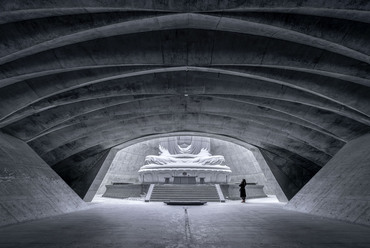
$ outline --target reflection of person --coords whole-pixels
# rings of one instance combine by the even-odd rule
[[[239,183],[240,191],[240,196],[242,199],[242,203],[245,203],[246,193],[245,189],[246,185],[247,184],[245,179],[243,179],[241,183],[240,185]]]

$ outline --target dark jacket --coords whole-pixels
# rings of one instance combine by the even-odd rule
[[[246,193],[245,189],[246,183],[242,183],[239,185],[240,189],[240,197],[246,197]]]

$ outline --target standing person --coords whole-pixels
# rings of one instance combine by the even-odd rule
[[[242,203],[245,203],[246,194],[245,187],[247,184],[245,179],[244,178],[239,186],[240,188],[240,196],[242,199]]]

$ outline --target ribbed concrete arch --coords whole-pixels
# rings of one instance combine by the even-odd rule
[[[94,121],[101,118],[111,118],[107,113],[107,108],[115,113],[114,119],[116,120],[118,116],[125,118],[135,115],[129,112],[122,112],[121,109],[126,109],[139,108],[138,113],[147,115],[153,113],[166,112],[166,110],[158,110],[158,107],[153,109],[155,103],[159,102],[159,96],[137,96],[135,100],[131,97],[119,96],[104,98],[93,100],[87,100],[83,102],[76,102],[57,106],[58,110],[52,108],[43,111],[43,118],[39,118],[40,116],[34,115],[12,124],[4,129],[11,133],[22,128],[27,133],[19,134],[17,137],[27,141],[31,141],[51,132],[55,129],[60,129],[61,127],[81,122],[95,116]],[[245,116],[252,116],[256,119],[261,118],[269,118],[272,120],[288,121],[305,128],[311,129],[339,140],[345,141],[343,137],[338,137],[324,128],[317,122],[313,123],[287,112],[278,109],[274,109],[272,104],[257,104],[254,102],[240,101],[220,96],[198,95],[189,97],[197,101],[208,100],[200,105],[187,106],[193,111],[197,110],[206,113],[213,113],[225,116],[231,116],[241,119],[245,119]],[[221,105],[226,104],[233,107],[226,112],[221,112],[214,109],[214,104]],[[169,95],[160,96],[164,98],[169,102],[166,103],[161,100],[167,106],[173,103],[168,100],[180,97],[178,96]],[[24,128],[27,122],[40,123],[37,126]],[[185,106],[179,105],[177,111],[183,111]],[[54,110],[64,114],[53,116]],[[174,112],[174,106],[171,106],[171,112]],[[343,119],[343,117],[339,116],[337,118]],[[51,117],[46,119],[47,116]]]
[[[305,153],[299,155],[305,157],[321,166],[331,157],[314,147],[307,144],[296,138],[288,136],[274,130],[269,130],[264,126],[259,125],[252,122],[247,123],[225,117],[221,117],[210,115],[195,114],[191,113],[187,115],[182,113],[170,115],[156,115],[128,120],[124,122],[102,124],[102,129],[97,126],[90,130],[84,130],[79,133],[71,133],[79,127],[74,126],[70,126],[50,134],[37,141],[33,141],[31,144],[40,154],[49,164],[54,164],[75,154],[86,151],[93,147],[99,146],[107,141],[121,137],[119,143],[156,132],[157,133],[164,133],[167,128],[175,132],[178,130],[189,130],[192,125],[196,126],[195,130],[200,132],[219,133],[232,137],[239,137],[242,139],[249,140],[251,144],[258,146],[262,143],[270,144],[290,150],[293,153]],[[155,124],[159,122],[164,123],[160,128]],[[137,129],[137,132],[125,132],[125,130],[134,130]],[[53,150],[43,154],[44,149]],[[185,123],[179,123],[181,119]],[[228,129],[222,128],[227,125]],[[264,137],[260,133],[265,133]],[[208,122],[213,124],[206,124]]]
[[[87,82],[67,88],[61,91],[53,92],[53,95],[49,95],[46,97],[51,97],[58,94],[81,87],[102,83],[109,83],[109,81],[151,74],[182,72],[184,71],[189,72],[200,72],[217,74],[218,79],[222,75],[240,77],[247,79],[257,80],[275,84],[282,85],[295,89],[303,91],[336,103],[337,104],[345,104],[344,106],[353,110],[361,112],[358,114],[363,114],[359,108],[366,108],[362,111],[365,112],[370,111],[360,103],[361,99],[356,98],[355,95],[344,92],[330,85],[319,85],[312,80],[312,81],[308,78],[302,79],[303,82],[299,82],[280,77],[279,80],[275,78],[281,75],[274,73],[275,77],[271,79],[271,75],[261,72],[252,71],[248,73],[239,69],[238,71],[214,68],[192,67],[186,66],[188,67],[174,67],[126,73]],[[337,87],[349,87],[348,83],[338,81],[331,84]],[[369,90],[366,88],[361,86],[357,86],[358,94],[366,94],[365,90]],[[344,95],[345,100],[354,105],[346,104],[342,101]],[[38,101],[43,99],[39,96]],[[312,78],[316,80],[321,78]],[[324,90],[325,94],[322,93]]]
[[[83,177],[86,163],[99,159],[113,147],[148,137],[185,132],[218,135],[255,146],[290,179],[289,199],[348,142],[370,131],[370,51],[369,4],[365,2],[343,1],[253,1],[115,1],[111,3],[102,1],[25,1],[16,1],[0,3],[0,33],[4,34],[0,42],[0,130],[26,142],[53,168],[60,174],[75,173],[73,181]]]
[[[112,65],[95,65],[62,69],[51,70],[36,72],[19,76],[10,77],[0,80],[0,88],[26,80],[32,82],[32,84],[40,84],[40,81],[46,78],[52,79],[55,77],[59,77],[68,73],[68,75],[75,74],[75,79],[82,80],[81,75],[78,74],[79,71],[84,71],[85,75],[83,79],[87,82],[89,74],[93,74],[93,72],[100,71],[99,75],[94,75],[95,77],[100,76],[104,78],[120,75],[124,72],[128,74],[133,72],[151,70],[155,68],[166,68],[166,66],[156,65],[142,64],[138,66],[121,64]],[[369,81],[364,78],[346,75],[346,74],[335,73],[319,70],[297,67],[273,65],[251,64],[240,64],[238,65],[227,64],[223,65],[215,65],[210,68],[218,68],[231,71],[244,71],[250,69],[254,70],[258,69],[262,70],[289,71],[296,73],[300,73],[315,76],[315,75],[320,76],[327,77],[328,79],[355,83],[366,86],[370,85]],[[71,79],[65,78],[66,81]]]
[[[181,13],[154,17],[144,18],[137,20],[133,20],[91,29],[67,35],[50,40],[25,48],[4,56],[0,58],[0,65],[6,63],[34,54],[72,44],[113,36],[124,35],[162,30],[185,29],[198,29],[222,31],[261,36],[268,38],[272,38],[315,47],[315,48],[324,49],[331,52],[358,60],[366,63],[370,63],[370,57],[366,54],[327,40],[318,38],[285,28],[282,28],[274,26],[231,18],[189,13]],[[13,41],[8,41],[11,45]],[[363,52],[370,53],[367,50]]]
[[[333,112],[365,123],[369,123],[368,117],[359,111],[354,112],[354,107],[347,105],[343,106],[339,99],[345,99],[354,106],[358,106],[367,111],[368,106],[363,104],[365,101],[354,97],[344,92],[343,93],[337,89],[329,92],[330,88],[316,85],[316,92],[326,91],[336,97],[337,101],[324,96],[325,100],[319,99],[323,95],[301,87],[296,88],[296,86],[279,81],[266,79],[261,77],[253,77],[248,74],[235,73],[237,74],[230,73],[220,70],[209,69],[205,71],[206,75],[210,73],[217,74],[217,76],[210,76],[210,80],[212,79],[222,82],[227,80],[232,76],[240,77],[247,79],[235,85],[235,87],[242,87],[248,85],[250,81],[253,82],[248,88],[248,93],[239,90],[238,95],[243,95],[256,96],[273,99],[279,99],[299,103],[310,106]],[[86,94],[85,83],[83,89],[77,89],[61,94],[56,94],[45,99],[39,98],[39,102],[31,105],[17,112],[3,120],[2,126],[11,124],[12,121],[27,117],[31,114],[35,114],[45,110],[45,106],[52,104],[48,109],[73,102],[81,102],[96,98],[107,97],[107,87],[111,87],[115,91],[120,87],[122,88],[120,94],[124,95],[131,94],[146,94],[143,90],[137,93],[131,90],[122,91],[124,87],[118,79],[134,77],[136,73],[133,75],[124,75],[104,80],[98,80],[94,83],[100,83],[100,85],[90,87],[96,92],[92,95]],[[167,76],[160,78],[157,73],[148,78],[140,79],[132,79],[133,83],[140,81],[140,85],[148,84],[147,88],[152,88],[150,94],[182,94],[173,88],[173,90],[166,89],[165,91],[161,90],[157,92],[152,85],[159,84],[166,86],[164,81],[174,80],[174,76]],[[190,94],[220,94],[220,92],[208,91],[206,85],[195,78],[198,90],[187,90],[185,83],[182,87]],[[268,87],[274,86],[273,84],[288,86],[294,89],[284,91],[284,96],[274,96],[266,92]],[[188,71],[199,71],[185,68],[171,68],[170,72],[187,71],[182,77],[188,77]],[[294,97],[295,93],[289,93],[297,90],[305,91],[308,93],[300,93],[300,98]],[[261,86],[254,86],[257,82],[262,86],[264,82],[268,82],[267,86],[263,88],[263,92],[261,92]],[[224,93],[233,92],[230,86],[228,90],[219,88]],[[105,88],[101,93],[92,87]],[[226,74],[226,78],[220,78],[221,74]],[[110,86],[106,86],[101,83],[110,83]],[[71,100],[72,95],[78,95],[78,98],[74,97]],[[113,97],[118,97],[117,93],[115,92]],[[177,87],[175,84],[167,87]],[[253,93],[253,87],[255,88],[256,93]],[[367,94],[364,91],[358,94]],[[154,70],[159,73],[163,71]],[[257,80],[256,83],[251,80]],[[313,93],[315,96],[309,95]],[[145,75],[146,73],[140,75]],[[236,79],[231,80],[236,81]]]
[[[34,18],[39,18],[62,15],[75,15],[87,13],[117,12],[136,11],[143,11],[186,12],[215,12],[219,11],[226,12],[233,12],[237,11],[244,12],[262,12],[285,13],[295,13],[303,15],[311,15],[360,21],[364,22],[368,21],[368,13],[362,10],[369,10],[369,4],[365,2],[342,1],[333,3],[332,1],[323,1],[319,2],[314,0],[300,2],[298,7],[296,1],[273,1],[263,0],[256,2],[251,1],[231,2],[226,0],[214,2],[193,1],[191,5],[187,0],[179,1],[172,1],[164,2],[156,0],[142,2],[133,0],[129,1],[116,1],[110,4],[99,1],[93,0],[88,2],[78,3],[71,1],[65,1],[62,3],[58,1],[41,2],[25,3],[22,1],[13,1],[12,4],[6,3],[0,5],[1,10],[7,10],[6,14],[1,20],[5,23],[14,21],[27,20]]]
[[[217,30],[204,31],[197,29],[181,28],[184,31],[174,32],[175,29],[155,31],[110,37],[94,37],[98,40],[92,40],[80,43],[73,43],[68,46],[53,49],[40,53],[34,55],[43,62],[49,61],[53,55],[56,60],[59,53],[64,55],[58,59],[62,60],[62,64],[54,63],[41,64],[38,66],[44,66],[43,71],[47,71],[77,66],[75,59],[80,60],[78,66],[87,66],[89,62],[92,65],[111,63],[116,60],[114,64],[124,63],[128,65],[141,64],[154,64],[158,65],[172,63],[179,65],[185,62],[189,65],[194,64],[237,64],[241,65],[247,62],[239,56],[234,57],[235,50],[243,54],[257,56],[248,63],[254,62],[261,65],[261,56],[257,57],[258,53],[270,55],[274,57],[269,56],[263,57],[263,64],[271,64],[282,65],[296,67],[305,67],[312,70],[312,64],[317,64],[314,68],[326,71],[336,72],[333,67],[340,70],[358,77],[358,70],[362,68],[352,66],[361,62],[355,53],[350,58],[340,52],[324,49],[325,46],[314,47],[298,43],[293,39],[289,41],[278,39],[274,36],[266,37],[249,34],[249,35],[236,32],[224,32]],[[184,49],[183,44],[171,44],[175,40],[188,40],[188,42],[195,42],[188,36],[194,36],[198,34],[202,32],[201,41],[204,42],[203,47],[195,47],[187,52],[192,56],[187,57],[181,56],[175,59],[171,54],[167,54],[175,51],[165,50],[170,46],[179,46],[178,49]],[[27,68],[16,68],[19,66],[23,66],[25,57],[11,63],[3,64],[8,75],[0,75],[2,79],[23,74],[33,72]],[[152,38],[152,43],[145,49],[160,49],[152,52],[150,58],[144,57],[142,52],[139,52],[144,44],[138,42],[135,47],[131,47],[132,43],[128,44],[136,36],[137,39],[145,39],[151,33],[159,37]],[[102,51],[97,50],[92,54],[88,54],[86,50],[92,50],[94,46],[105,46],[105,53],[112,53],[109,58],[109,61],[102,57]],[[224,49],[229,49],[230,54],[219,54],[219,46],[225,46]],[[304,56],[307,62],[297,64],[296,59],[297,56]],[[202,49],[203,56],[196,57],[194,53],[196,49]],[[118,57],[113,53],[119,51],[127,54],[124,58]],[[286,50],[284,54],[279,54],[274,49],[278,46],[282,49]],[[82,61],[75,55],[85,53],[85,56],[89,56]],[[233,40],[225,41],[225,35],[238,40]],[[234,51],[227,47],[231,45],[234,46],[241,46],[240,49],[234,47]],[[162,36],[169,36],[170,40],[165,41]],[[278,61],[280,56],[284,56],[285,61]],[[300,53],[289,54],[292,49]],[[368,62],[366,58],[365,64],[361,66],[368,66]],[[344,62],[349,61],[353,60],[352,65]],[[364,68],[364,72],[362,76],[366,76],[366,69]],[[84,46],[86,51],[81,50],[81,46]],[[303,54],[299,48],[306,50]],[[72,52],[75,56],[67,56]],[[271,39],[270,45],[266,42]],[[330,47],[333,44],[324,44]],[[131,53],[135,50],[137,50],[136,54]],[[213,58],[210,58],[211,53],[213,53]],[[299,41],[301,37],[295,37]],[[134,59],[138,61],[133,64]],[[135,55],[135,59],[130,57]],[[107,46],[108,42],[111,47]],[[167,43],[165,47],[163,43]],[[322,56],[324,52],[325,57]]]
[[[132,122],[136,125],[136,119],[144,119],[148,122],[151,122],[154,116],[148,114],[141,116],[135,116],[135,118],[130,118],[126,116],[108,122],[104,122],[104,118],[99,119],[94,123],[85,123],[92,126],[92,130],[83,127],[86,125],[78,124],[64,127],[54,132],[39,138],[31,142],[32,145],[43,149],[39,151],[41,156],[50,150],[56,149],[63,146],[67,143],[71,142],[75,143],[77,139],[82,139],[89,135],[90,132],[106,132],[112,130],[117,130],[117,136],[121,135],[119,131],[121,130],[125,119],[125,122]],[[265,129],[271,131],[273,131],[283,136],[288,134],[292,140],[296,140],[298,142],[309,143],[313,150],[322,151],[320,152],[329,156],[334,154],[343,143],[334,139],[329,138],[314,132],[306,128],[302,128],[296,125],[290,124],[288,132],[287,127],[283,126],[284,122],[274,120],[274,125],[259,121],[251,120],[247,123],[240,123],[251,129],[256,128],[261,132]],[[211,118],[215,121],[220,118],[229,120],[229,124],[239,121],[235,116],[228,116],[226,115],[222,116],[206,113],[203,118]],[[46,143],[46,140],[50,140],[50,137],[57,136],[68,129],[68,140],[60,140],[59,143]],[[332,147],[328,148],[322,144],[329,141]],[[168,117],[170,119],[176,120],[176,114]],[[163,116],[165,114],[160,112],[155,115]],[[205,130],[213,127],[204,126]],[[124,128],[130,129],[133,127],[127,126]],[[261,141],[265,140],[265,137],[261,137]],[[79,152],[75,148],[72,152]],[[45,148],[40,146],[45,143]],[[82,147],[78,149],[86,149],[86,147]],[[266,137],[269,133],[265,133]],[[54,163],[56,161],[48,161]],[[196,125],[195,120],[193,120]]]
[[[52,122],[50,118],[55,119],[54,114],[53,114],[55,110],[51,109],[43,112],[49,112],[49,114],[48,114],[44,113],[41,117],[41,121],[45,123],[42,123],[34,118],[31,122],[36,124],[37,123],[39,124],[31,128],[40,127],[39,132],[43,130],[41,129],[45,129],[47,125],[47,122],[49,125],[51,121]],[[149,114],[153,112],[158,113],[162,113],[164,112],[160,112],[164,107],[162,106],[173,106],[173,102],[162,102],[164,103],[159,103],[157,106],[152,104],[147,104],[143,103],[146,110],[146,113]],[[107,112],[111,113],[115,113],[116,116],[122,114],[121,111],[117,110],[117,108],[108,108],[111,109]],[[18,132],[18,133],[13,131],[12,133],[19,136],[16,136],[23,139],[28,139],[33,137],[31,136],[27,137]],[[17,125],[20,126],[23,130],[24,133],[25,131],[28,135],[31,130],[25,129],[24,128],[24,124],[21,123]],[[180,108],[171,110],[171,112],[179,112],[183,111],[183,107],[184,106],[180,105]],[[124,108],[131,109],[136,109],[139,114],[140,112],[137,107],[129,107],[131,106]],[[218,105],[214,100],[212,104],[213,108],[217,108]],[[152,82],[151,87],[146,89],[153,89],[158,88],[160,87],[153,87],[154,82]],[[84,98],[85,97],[82,97],[82,100],[78,100],[77,102],[81,107],[81,103]],[[62,113],[67,112],[60,109],[56,112]],[[329,144],[333,144],[329,137],[327,141]],[[301,136],[306,136],[304,133],[306,132],[301,132],[303,133],[298,135]],[[197,104],[196,104],[191,108],[193,108],[197,109]],[[249,87],[248,90],[251,91],[253,87]],[[277,127],[278,131],[280,129],[278,128],[283,128],[283,126]],[[103,108],[102,112],[106,112],[106,109]],[[68,116],[65,118],[71,118],[74,116]],[[9,131],[10,129],[9,127],[5,128],[5,129]],[[153,92],[157,94],[164,92]],[[51,117],[46,119],[45,118],[49,115]],[[26,123],[30,121],[31,120],[25,120]],[[200,111],[200,106],[199,108],[200,104],[197,111]],[[239,114],[239,119],[242,118],[241,114],[240,116]],[[151,108],[152,106],[156,106],[156,108]],[[238,91],[238,87],[234,89]],[[264,90],[266,91],[267,89],[265,86]],[[232,105],[228,107],[232,109]],[[111,118],[108,114],[107,118]],[[60,131],[60,127],[56,129]],[[77,106],[72,107],[77,109]],[[103,92],[99,90],[98,90],[97,92]],[[95,97],[97,97],[97,95],[92,95]],[[313,98],[306,98],[310,100]],[[152,90],[149,91],[153,94]],[[103,93],[104,96],[107,93]],[[158,100],[158,97],[154,98]],[[49,100],[48,103],[52,103]],[[268,122],[266,125],[270,125]],[[71,134],[69,137],[73,137]],[[286,94],[287,91],[283,92]],[[82,127],[85,128],[84,124]],[[231,89],[229,87],[228,91]],[[95,114],[97,116],[98,116],[96,112]],[[56,117],[57,119],[61,117]],[[78,130],[80,129],[77,129],[74,131]],[[237,93],[240,94],[241,92]],[[120,108],[121,106],[117,107]],[[274,127],[270,127],[273,128],[274,130]],[[93,97],[92,96],[88,96],[91,97]],[[126,118],[128,118],[127,115]],[[210,111],[212,110],[211,108]],[[218,115],[220,114],[219,112]],[[95,118],[97,117],[92,117]]]

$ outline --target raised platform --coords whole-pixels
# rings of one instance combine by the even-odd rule
[[[116,198],[122,199],[132,197],[139,197],[143,194],[145,194],[148,192],[150,184],[132,184],[116,183],[113,185],[106,185],[106,191],[103,195],[103,197]],[[234,184],[230,185],[228,184],[224,184],[219,186],[220,187],[225,198],[231,200],[240,200],[240,194],[238,185]],[[248,184],[246,187],[246,191],[247,199],[250,199],[267,197],[263,190],[264,185],[254,185]],[[163,198],[162,196],[165,194],[171,194],[168,196],[175,197],[180,193],[176,193],[176,188],[170,188],[172,184],[161,184],[156,188],[158,189],[162,187],[162,192],[153,194],[158,198],[158,201],[168,201],[172,198]],[[204,201],[221,201],[215,194],[215,197],[211,199],[193,199],[191,200]],[[192,184],[195,187],[199,186],[202,188],[202,184]],[[188,187],[187,189],[191,191],[195,188]],[[173,198],[172,200],[187,200],[185,199],[179,199]],[[205,183],[203,186],[208,186]],[[216,187],[212,186],[213,190]]]
[[[166,165],[146,165],[140,168],[139,173],[140,177],[139,178],[140,182],[151,183],[165,183],[166,181],[169,183],[175,183],[174,178],[187,176],[195,178],[196,182],[200,184],[201,180],[205,183],[226,183],[228,182],[231,171],[229,167],[222,165],[210,165],[188,164],[170,164]]]

